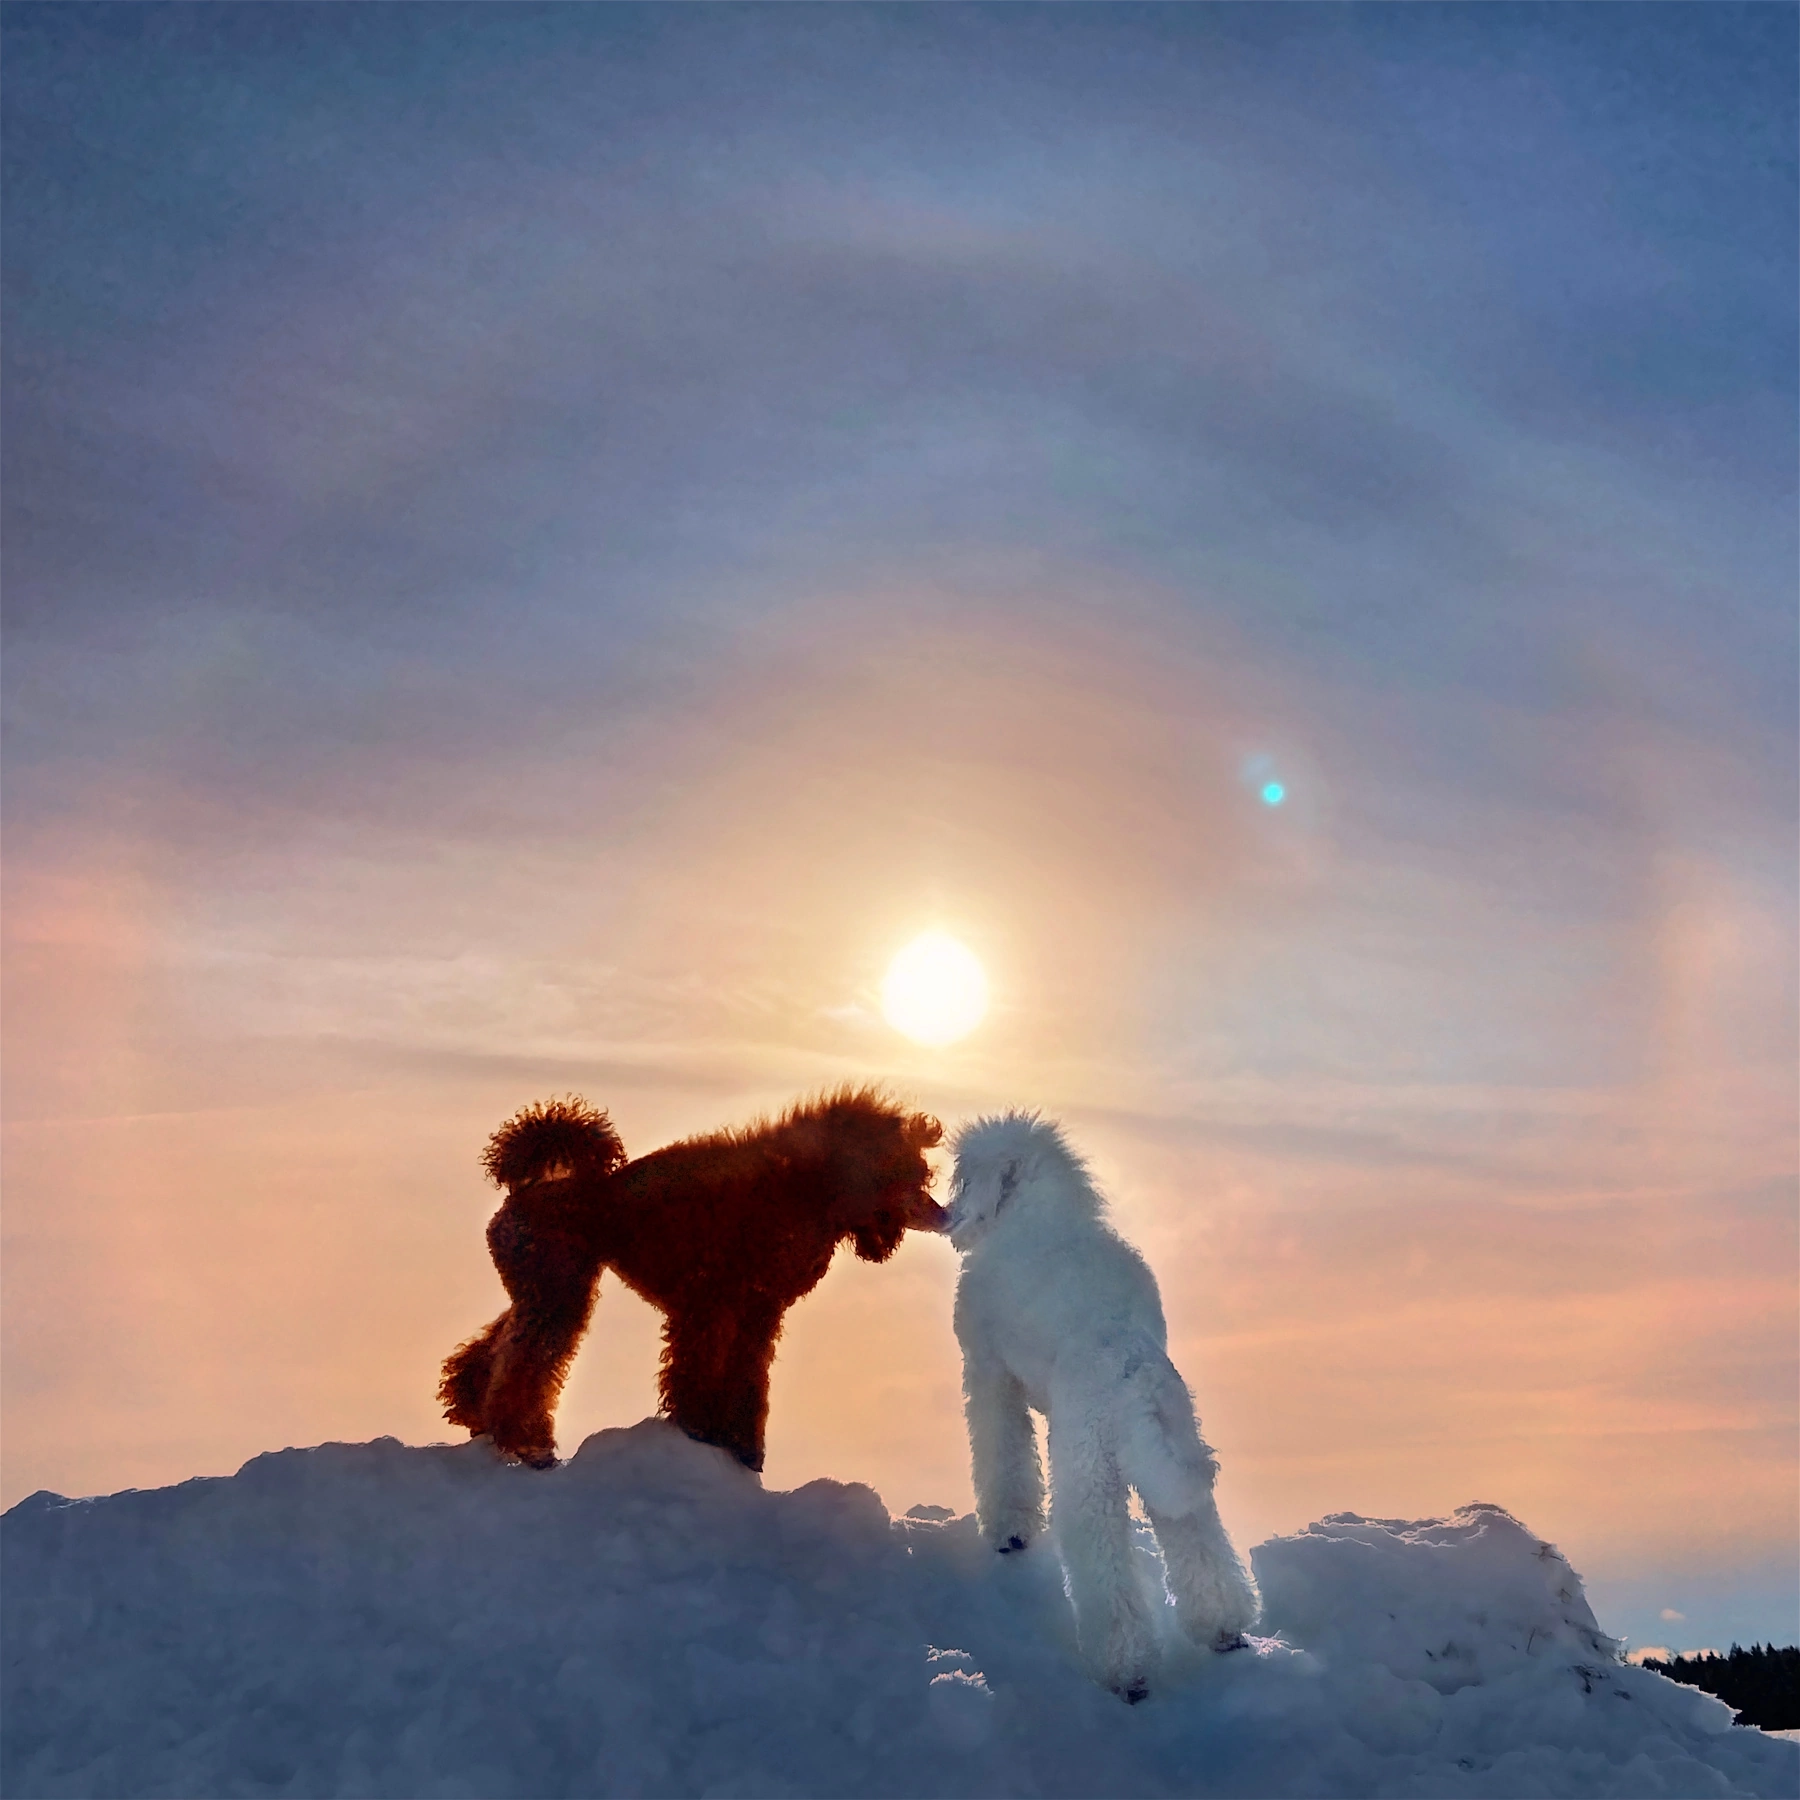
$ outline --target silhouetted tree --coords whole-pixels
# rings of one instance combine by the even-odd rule
[[[1714,1694],[1738,1712],[1738,1723],[1773,1730],[1800,1728],[1800,1647],[1755,1646],[1744,1649],[1734,1643],[1725,1657],[1710,1653],[1694,1657],[1678,1656],[1667,1662],[1646,1658],[1642,1666],[1675,1681]]]

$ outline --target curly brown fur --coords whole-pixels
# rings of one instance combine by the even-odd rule
[[[572,1095],[526,1106],[492,1135],[483,1153],[482,1164],[490,1179],[498,1186],[508,1187],[558,1174],[588,1173],[609,1174],[627,1161],[625,1150],[606,1113],[587,1104],[581,1097]]]
[[[606,1117],[575,1097],[525,1109],[490,1141],[486,1166],[509,1184],[508,1198],[490,1223],[487,1239],[513,1305],[447,1360],[439,1392],[446,1418],[536,1466],[554,1462],[553,1410],[606,1267],[666,1314],[659,1386],[662,1411],[693,1436],[725,1447],[754,1470],[762,1467],[770,1370],[785,1311],[822,1279],[838,1243],[848,1239],[863,1260],[885,1262],[908,1229],[940,1230],[944,1215],[928,1195],[931,1174],[923,1153],[943,1135],[935,1118],[905,1111],[874,1090],[847,1088],[795,1106],[777,1120],[688,1139],[621,1166],[596,1151],[602,1137],[619,1146]]]
[[[488,1226],[489,1247],[512,1304],[482,1332],[456,1349],[444,1364],[438,1394],[446,1419],[477,1434],[488,1430],[501,1449],[539,1467],[554,1463],[553,1411],[594,1302],[599,1267],[581,1231],[570,1226],[570,1181],[602,1181],[626,1162],[624,1147],[606,1114],[574,1095],[526,1106],[492,1135],[481,1158],[488,1177],[511,1192]]]

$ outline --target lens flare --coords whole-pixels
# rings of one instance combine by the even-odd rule
[[[1261,797],[1264,803],[1272,807],[1280,805],[1286,797],[1286,790],[1283,784],[1277,781],[1270,781],[1261,788]]]
[[[988,983],[980,962],[961,942],[941,932],[929,932],[914,940],[895,955],[884,979],[881,992],[883,1016],[897,1030],[920,1044],[938,1048],[962,1038],[982,1021],[988,1006]]]

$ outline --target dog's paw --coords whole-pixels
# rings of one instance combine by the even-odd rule
[[[986,1536],[997,1552],[1003,1555],[1023,1552],[1042,1535],[1045,1529],[1045,1521],[1041,1510],[1036,1511],[1024,1506],[995,1507],[983,1517],[981,1523]]]

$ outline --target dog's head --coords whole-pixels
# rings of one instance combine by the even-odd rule
[[[933,1175],[924,1153],[942,1140],[942,1124],[926,1113],[910,1113],[871,1090],[845,1090],[794,1114],[789,1126],[805,1133],[825,1163],[832,1222],[839,1236],[849,1235],[859,1257],[872,1263],[886,1261],[908,1229],[941,1232],[946,1215],[928,1193]]]
[[[1064,1141],[1058,1127],[1034,1112],[1015,1111],[976,1120],[959,1132],[955,1144],[955,1167],[945,1229],[959,1252],[967,1252],[1003,1222],[1042,1178],[1052,1173],[1082,1175],[1083,1166]]]

